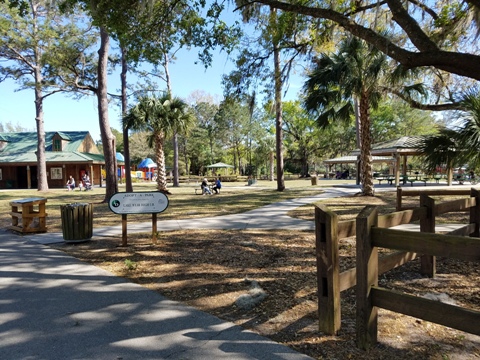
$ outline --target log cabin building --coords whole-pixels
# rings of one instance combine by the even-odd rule
[[[66,186],[67,180],[71,174],[77,183],[82,177],[84,173],[88,172],[93,185],[101,185],[102,169],[105,163],[103,154],[98,149],[93,139],[88,131],[67,131],[63,132],[45,132],[45,152],[47,172],[47,179],[49,188],[61,188]],[[0,133],[0,189],[33,189],[38,187],[37,174],[37,158],[36,154],[38,141],[36,132],[20,132],[16,133]]]

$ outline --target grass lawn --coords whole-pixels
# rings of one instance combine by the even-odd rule
[[[276,191],[276,182],[264,181],[258,181],[256,185],[248,186],[244,183],[224,183],[220,195],[203,196],[195,194],[195,188],[199,188],[201,184],[182,184],[178,187],[170,187],[169,205],[165,212],[159,214],[158,219],[160,220],[217,216],[244,212],[275,202],[293,198],[308,196],[320,192],[322,187],[329,186],[335,182],[329,181],[319,182],[318,186],[312,186],[310,179],[286,180],[286,190],[282,192]],[[34,197],[47,197],[46,209],[47,213],[47,226],[48,232],[60,232],[61,228],[60,206],[77,202],[94,204],[94,228],[118,224],[121,216],[111,212],[107,204],[103,202],[105,195],[105,188],[96,188],[92,191],[68,191],[64,189],[52,189],[46,192],[40,192],[34,189],[26,190],[8,190],[0,191],[0,210],[3,215],[0,221],[0,226],[4,228],[12,223],[9,214],[11,210],[9,203],[13,200]],[[156,191],[156,183],[145,182],[143,183],[134,183],[134,191]],[[128,215],[129,222],[139,222],[148,221],[149,215]],[[124,185],[119,185],[119,192],[124,191]]]

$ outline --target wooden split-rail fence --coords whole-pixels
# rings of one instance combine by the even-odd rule
[[[340,293],[356,285],[356,326],[358,347],[367,349],[377,342],[377,308],[382,308],[412,316],[474,334],[480,335],[480,312],[413,296],[378,287],[378,276],[415,258],[421,253],[421,273],[430,277],[435,276],[435,257],[439,256],[472,261],[480,261],[480,241],[479,237],[480,219],[480,191],[472,187],[470,197],[437,204],[434,199],[425,194],[420,194],[420,207],[379,216],[375,206],[368,206],[352,221],[338,221],[338,216],[323,205],[315,206],[318,300],[319,330],[328,334],[335,334],[340,330],[341,318]],[[447,234],[435,234],[435,216],[449,211],[470,210],[470,220],[468,224]],[[339,243],[340,239],[356,236],[356,267],[340,273]],[[415,232],[389,228],[403,224],[407,224],[419,220],[420,224],[420,232]],[[393,254],[378,258],[378,247],[397,250]]]

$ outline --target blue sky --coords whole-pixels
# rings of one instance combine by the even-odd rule
[[[195,64],[197,57],[197,52],[193,50],[189,52],[184,51],[175,64],[170,67],[173,92],[175,96],[186,98],[194,91],[201,90],[208,94],[221,98],[223,91],[221,85],[222,75],[230,72],[233,68],[233,61],[224,53],[216,53],[212,67],[205,69],[202,64]],[[89,131],[95,140],[100,140],[100,134],[97,110],[97,104],[95,96],[87,96],[79,100],[75,100],[60,93],[47,97],[44,103],[44,122],[46,131]],[[19,124],[23,127],[33,131],[36,130],[35,117],[34,94],[33,90],[24,90],[15,92],[19,85],[12,81],[0,82],[0,122],[4,124],[10,122],[14,125]],[[112,103],[109,108],[109,116],[110,126],[119,130],[121,129],[120,120],[120,110],[117,105]],[[118,73],[109,78],[109,92],[116,93],[120,87]],[[295,98],[300,85],[300,79],[296,78],[296,83],[292,81],[286,98]],[[164,84],[159,84],[160,90],[165,88]]]
[[[61,94],[55,94],[46,98],[44,104],[44,122],[46,131],[63,131],[89,130],[95,140],[100,140],[100,132],[98,122],[96,97],[92,96],[87,96],[78,101]],[[172,86],[174,94],[183,98],[188,97],[194,90],[202,90],[212,95],[222,96],[221,77],[223,73],[228,73],[232,67],[231,62],[227,62],[227,54],[217,53],[213,66],[205,70],[203,64],[195,65],[196,51],[185,52],[177,62],[171,66]],[[33,90],[24,90],[15,92],[19,85],[12,81],[0,82],[0,121],[4,124],[10,122],[14,125],[18,123],[23,127],[35,131],[35,111]],[[120,130],[120,114],[118,106],[112,103],[109,109],[109,118],[111,127]],[[120,87],[118,73],[109,78],[109,92],[115,93]],[[165,88],[164,84],[159,84],[160,89]]]
[[[174,95],[185,99],[195,91],[200,90],[221,100],[223,92],[221,85],[222,74],[228,74],[233,68],[233,58],[229,58],[225,52],[215,52],[212,66],[206,69],[201,63],[195,64],[198,58],[196,49],[190,51],[182,50],[177,56],[177,61],[170,66],[172,89]],[[97,102],[95,96],[87,96],[79,100],[75,100],[60,93],[48,97],[44,102],[44,125],[46,131],[89,131],[95,140],[100,140],[100,132],[97,111]],[[34,94],[33,90],[14,91],[19,87],[12,81],[6,81],[0,84],[0,122],[4,124],[9,122],[14,125],[19,124],[23,127],[33,131],[36,131],[35,117]],[[285,100],[297,98],[297,93],[303,84],[302,78],[294,74],[291,78],[287,94]],[[112,103],[109,108],[109,118],[110,126],[118,130],[121,130],[120,117],[120,109],[116,103]],[[120,87],[120,80],[118,72],[109,77],[108,92],[117,94]],[[232,12],[233,8],[227,8],[223,16],[225,21],[230,24],[239,19],[239,13]],[[254,31],[252,25],[242,24],[243,30],[247,32]],[[159,82],[159,90],[166,89],[165,84]],[[130,77],[127,81],[134,81]]]

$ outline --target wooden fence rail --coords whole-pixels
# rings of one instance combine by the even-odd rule
[[[338,216],[323,205],[317,205],[315,209],[318,300],[319,330],[328,334],[335,334],[340,330],[341,322],[340,293],[356,285],[358,290],[358,267],[340,272],[339,243],[341,239],[354,236],[359,239],[359,228],[358,219],[347,221],[338,221]],[[387,238],[397,232],[388,228],[420,220],[420,233],[401,232],[408,235],[415,234],[421,239],[430,239],[435,238],[435,215],[445,209],[452,211],[470,207],[470,223],[461,228],[456,230],[448,235],[458,240],[457,238],[466,239],[462,236],[478,236],[480,220],[480,203],[478,190],[471,189],[469,198],[446,203],[455,205],[435,204],[434,200],[424,194],[420,197],[421,207],[375,216],[375,224],[370,224],[369,231],[383,234],[381,238]],[[421,273],[431,277],[435,276],[435,252],[430,252],[420,247],[420,251],[407,240],[407,245],[399,248],[400,251],[392,253],[377,260],[376,269],[377,276],[416,258],[418,253],[422,254],[421,259]],[[470,243],[466,241],[467,247],[475,247],[476,242]],[[357,249],[357,264],[359,254]],[[415,241],[422,242],[415,237]]]
[[[378,261],[378,247],[390,248],[409,251],[470,261],[480,261],[480,239],[460,236],[414,232],[390,229],[382,229],[376,227],[378,215],[376,207],[366,207],[357,218],[357,274],[356,297],[357,344],[360,348],[367,349],[374,345],[377,341],[378,307],[383,308],[468,332],[480,336],[480,312],[392,291],[378,287],[379,266]],[[479,201],[477,192],[477,202]]]
[[[469,188],[461,189],[425,189],[421,190],[417,189],[403,189],[400,185],[397,189],[397,200],[396,211],[406,210],[402,206],[402,197],[410,197],[423,195],[436,196],[440,196],[457,195],[461,196],[466,195],[470,195],[471,190]]]

